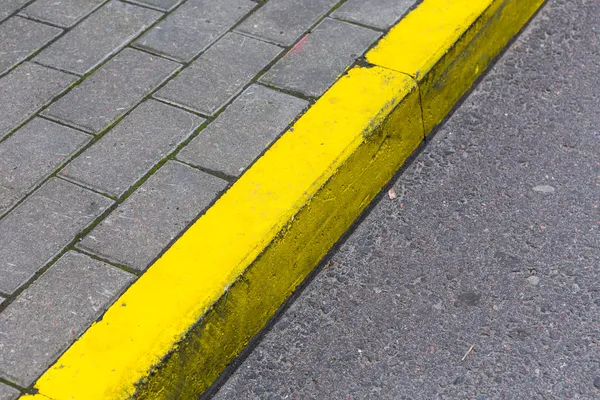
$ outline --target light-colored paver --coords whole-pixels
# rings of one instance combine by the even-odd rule
[[[415,0],[348,0],[331,14],[332,17],[361,24],[380,29],[388,29],[395,23],[412,7],[418,2]]]
[[[348,23],[327,18],[317,26],[268,71],[264,75],[260,81],[281,88],[301,93],[307,96],[317,97],[324,93],[350,65],[374,43],[380,36],[379,32]]]
[[[213,115],[233,97],[239,93],[244,87],[248,83],[278,55],[282,49],[277,46],[231,32],[221,39],[180,74],[157,92],[156,97],[206,115]]]
[[[6,140],[0,144],[0,215],[4,214],[8,208],[28,194],[49,175],[62,165],[75,153],[91,140],[91,136],[86,134],[41,118],[34,118]]]
[[[60,174],[84,185],[119,198],[124,193],[154,167],[157,163],[168,155],[203,123],[204,119],[177,108],[152,100],[143,103],[124,119],[114,128],[74,160]]]
[[[170,11],[175,7],[183,2],[185,0],[130,0],[131,3],[133,3],[153,7],[162,11]]]
[[[124,50],[67,94],[51,105],[43,114],[50,117],[69,123],[93,133],[98,133],[132,108],[154,89],[180,68],[179,64],[130,48]]]
[[[308,105],[306,101],[265,87],[261,85],[254,84],[247,89],[222,113],[182,150],[178,153],[177,158],[186,162],[211,170],[237,177],[259,156]]]
[[[0,383],[0,400],[15,400],[19,397],[20,393],[18,390],[2,383]]]
[[[112,261],[142,272],[166,247],[178,235],[207,207],[226,186],[227,182],[198,170],[175,161],[169,161],[155,173],[122,204],[84,238],[78,245],[82,249],[92,252]]]
[[[269,0],[238,27],[237,30],[281,45],[288,46],[292,44],[298,39],[314,24],[329,11],[335,6],[338,0]]]
[[[11,131],[16,128],[67,88],[76,80],[74,76],[39,65],[27,62],[21,65],[6,75],[0,78],[0,99],[4,99],[0,103],[0,140]]]
[[[25,387],[30,385],[65,349],[71,342],[79,336],[122,291],[136,277],[128,273],[76,252],[67,252],[37,280],[17,297],[0,315],[0,331],[5,338],[0,347],[0,376]]]
[[[88,15],[101,5],[107,1],[105,0],[40,0],[36,0],[21,11],[20,15],[67,28],[71,27]]]
[[[0,291],[11,294],[27,281],[50,260],[57,255],[85,228],[111,205],[112,200],[60,179],[53,178],[30,197],[7,215],[0,222]]]
[[[57,36],[62,33],[61,29],[15,16],[0,24],[0,76],[38,50]]]
[[[99,65],[102,61],[122,48],[162,15],[161,13],[141,7],[128,4],[116,0],[112,0],[97,10],[88,18],[67,33],[35,57],[36,62],[63,70],[82,75]]]
[[[19,8],[27,4],[31,0],[2,0],[0,3],[0,22],[1,22],[12,14],[19,10]]]
[[[226,32],[239,20],[251,10],[257,4],[249,0],[189,0],[164,20],[158,24],[136,42],[137,47],[169,56],[180,61],[188,61],[204,50]]]

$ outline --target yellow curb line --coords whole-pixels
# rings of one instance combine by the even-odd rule
[[[544,0],[426,0],[394,27],[366,57],[373,67],[354,67],[312,106],[177,242],[109,308],[102,320],[93,324],[34,385],[40,394],[21,396],[28,400],[105,399],[190,399],[203,392],[263,326],[379,192],[433,127],[440,122],[497,54],[531,17]]]

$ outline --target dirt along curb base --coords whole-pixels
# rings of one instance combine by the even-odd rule
[[[385,36],[365,58],[370,65],[354,67],[327,92],[143,275],[110,307],[101,320],[93,324],[34,385],[38,393],[22,396],[28,399],[157,399],[192,398],[206,389],[264,325],[342,235],[428,134],[447,114],[488,65],[537,10],[544,0],[425,0]]]

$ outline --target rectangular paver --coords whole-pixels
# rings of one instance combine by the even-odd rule
[[[20,8],[27,4],[29,0],[2,0],[0,3],[0,22],[2,21],[15,12]]]
[[[354,22],[381,29],[388,29],[398,21],[417,1],[415,0],[348,0],[331,14],[332,17]]]
[[[91,136],[75,130],[41,118],[34,118],[6,140],[0,144],[0,216],[12,205],[27,195],[30,191],[69,159],[75,153],[91,140]]]
[[[18,390],[11,387],[2,383],[0,383],[0,400],[15,400],[19,397],[20,393]]]
[[[241,32],[247,33],[253,36],[266,39],[272,42],[286,46],[293,44],[297,39],[322,17],[335,6],[338,0],[270,0],[263,5],[260,9],[255,12],[236,29]]]
[[[61,29],[15,16],[0,24],[0,76],[38,50],[57,36],[62,33]]]
[[[189,0],[164,20],[136,41],[136,46],[169,56],[177,60],[188,61],[204,50],[228,30],[257,4],[249,0]]]
[[[97,10],[90,16],[34,58],[36,62],[82,75],[88,72],[110,56],[116,53],[162,15],[160,12],[141,7],[113,0]]]
[[[0,125],[0,140],[11,131],[48,103],[57,95],[64,91],[76,80],[74,76],[42,66],[26,62],[15,69],[8,74],[0,78]]]
[[[205,209],[226,186],[227,182],[186,165],[170,160],[154,174],[78,244],[82,248],[118,263],[140,271],[145,270],[149,265],[169,244],[181,232]]]
[[[76,252],[69,252],[64,255],[11,303],[0,315],[0,376],[23,386],[28,386],[55,361],[62,352],[83,333],[86,328],[102,313],[133,280],[135,276],[119,269]]]
[[[104,3],[107,0],[37,0],[26,7],[20,14],[31,18],[63,27],[67,28],[71,27]]]
[[[324,93],[351,64],[369,48],[380,36],[379,32],[345,22],[327,18],[321,23],[296,46],[291,50],[268,71],[262,76],[261,81],[284,89],[300,92],[308,96],[317,97]]]
[[[178,154],[178,158],[189,163],[233,176],[238,176],[277,138],[293,119],[297,117],[308,104],[308,102],[263,86],[254,84],[247,89],[211,123]]]
[[[157,92],[156,97],[207,115],[213,115],[233,97],[239,93],[245,86],[281,52],[281,48],[255,39],[231,33],[226,35],[175,78],[169,82]]]
[[[144,96],[153,90],[163,82],[179,68],[179,64],[136,50],[127,48],[99,69],[79,85],[58,101],[45,110],[44,115],[67,122],[93,133],[98,133],[112,123],[142,100]]]
[[[158,9],[162,11],[169,11],[179,4],[185,0],[130,0],[130,2],[134,3],[153,7]]]
[[[79,232],[86,227],[113,203],[107,198],[60,179],[52,178],[24,202],[0,220],[0,291],[11,294],[29,279],[49,261],[63,250],[66,245],[70,243]]]
[[[152,100],[143,103],[115,127],[63,169],[60,174],[84,185],[114,196],[120,196],[139,180],[186,139],[203,123],[204,119],[177,108]]]

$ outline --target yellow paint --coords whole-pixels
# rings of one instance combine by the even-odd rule
[[[544,0],[425,0],[420,6],[406,17],[373,49],[366,56],[367,60],[373,64],[411,75],[417,80],[422,100],[424,126],[425,132],[429,133],[439,124],[474,82],[487,68],[490,62],[529,19]]]
[[[232,186],[230,190],[201,218],[109,309],[101,321],[93,325],[35,384],[40,392],[54,400],[79,399],[125,399],[131,396],[153,399],[188,398],[206,388],[261,327],[312,269],[413,151],[427,132],[432,129],[485,69],[489,62],[540,5],[543,0],[426,0],[396,26],[368,56],[374,68],[355,68],[342,78]]]
[[[379,68],[353,69],[330,90],[202,217],[109,309],[102,320],[91,327],[35,385],[41,393],[58,400],[69,399],[124,399],[134,394],[134,384],[165,356],[190,328],[198,321],[293,218],[316,194],[348,158],[354,154],[372,132],[415,86],[407,76]],[[417,144],[424,134],[418,132]],[[374,194],[380,186],[371,188]]]
[[[374,49],[369,52],[366,57],[370,63],[406,73],[418,79],[427,74],[459,39],[464,33],[482,14],[491,4],[493,0],[424,0],[422,4],[410,13],[385,36]]]

